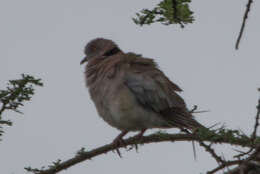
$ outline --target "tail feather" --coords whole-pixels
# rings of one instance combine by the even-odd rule
[[[193,115],[187,111],[182,110],[184,109],[178,108],[171,108],[171,109],[163,111],[162,113],[163,117],[167,120],[172,127],[176,127],[181,128],[181,129],[186,128],[192,131],[198,128],[205,128],[204,126],[194,119]]]
[[[194,119],[193,115],[185,109],[185,110],[182,108],[171,108],[167,110],[166,110],[161,113],[166,120],[167,120],[171,127],[177,127],[184,131],[188,133],[190,133],[187,129],[188,129],[193,132],[197,130],[199,128],[205,128],[204,126]],[[192,141],[193,153],[195,161],[196,159],[196,150],[194,141]]]

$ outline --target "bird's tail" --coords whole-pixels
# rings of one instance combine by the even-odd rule
[[[183,109],[173,108],[171,110],[164,113],[163,114],[164,118],[166,118],[169,123],[172,127],[177,127],[181,129],[188,129],[192,131],[192,132],[198,129],[199,128],[205,128],[204,126],[194,119],[194,117],[191,113],[187,111],[185,111],[181,110]]]
[[[183,131],[189,134],[191,133],[186,129],[188,129],[193,133],[197,131],[199,127],[200,128],[207,128],[194,119],[194,116],[189,112],[188,111],[181,108],[172,108],[168,110],[167,110],[161,114],[165,117],[163,118],[167,119],[167,120],[171,127],[177,127],[181,129]],[[192,143],[194,159],[196,159],[196,153],[195,144],[193,140]]]

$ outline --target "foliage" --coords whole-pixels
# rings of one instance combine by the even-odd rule
[[[6,125],[11,126],[12,122],[9,120],[3,120],[2,117],[3,112],[7,110],[16,111],[14,112],[22,113],[18,108],[23,105],[24,101],[29,101],[34,93],[34,90],[33,85],[39,86],[43,86],[43,84],[40,79],[35,79],[33,76],[29,75],[21,74],[22,78],[20,79],[14,80],[10,80],[7,86],[7,90],[0,90],[0,101],[1,105],[0,112],[0,136],[3,134],[2,125]]]
[[[136,13],[137,17],[132,20],[138,25],[142,26],[146,24],[149,25],[158,22],[164,25],[177,24],[181,24],[179,25],[183,28],[185,23],[186,24],[191,23],[194,21],[193,13],[190,9],[189,4],[192,0],[164,0],[158,4],[155,8],[151,10],[147,9],[143,9],[140,13]]]

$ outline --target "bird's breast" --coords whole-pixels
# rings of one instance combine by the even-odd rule
[[[89,90],[91,97],[95,104],[97,110],[100,116],[108,123],[112,126],[121,130],[139,130],[147,128],[161,127],[165,125],[165,121],[156,113],[143,107],[138,101],[136,97],[124,83],[123,77],[118,76],[115,78],[109,78],[101,79],[97,80],[89,86]]]

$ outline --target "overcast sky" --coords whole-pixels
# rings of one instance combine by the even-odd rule
[[[132,51],[155,59],[161,68],[171,80],[179,85],[184,91],[182,95],[190,108],[194,105],[198,105],[201,110],[210,110],[209,113],[200,114],[196,118],[207,127],[218,122],[225,123],[228,128],[239,128],[247,133],[251,132],[254,122],[255,108],[259,94],[256,89],[260,86],[260,66],[259,49],[260,42],[259,3],[254,1],[244,35],[238,52],[234,48],[236,39],[241,23],[247,0],[222,0],[208,1],[198,0],[193,2],[191,7],[195,14],[195,22],[183,29],[178,26],[163,26],[159,24],[142,27],[135,25],[131,19],[141,8],[153,8],[160,0],[140,1],[136,0],[128,1],[117,0],[103,1],[73,0],[0,0],[0,19],[1,23],[0,34],[0,89],[5,89],[7,80],[19,78],[21,73],[27,73],[43,79],[44,87],[38,88],[31,102],[27,102],[21,109],[25,115],[21,115],[12,112],[4,113],[4,118],[11,119],[15,122],[11,128],[5,128],[5,133],[0,144],[0,174],[17,174],[25,173],[24,166],[41,167],[59,159],[65,160],[71,158],[80,148],[84,147],[88,150],[109,143],[118,135],[119,131],[111,127],[98,116],[94,106],[88,94],[83,77],[84,67],[78,64],[83,57],[83,48],[88,41],[97,37],[103,37],[114,40],[124,52]],[[179,173],[200,173],[214,168],[217,164],[201,147],[197,146],[198,159],[194,162],[191,143],[161,143],[141,146],[138,154],[134,151],[126,152],[122,150],[122,160],[114,152],[103,155],[77,165],[59,173],[64,174],[109,173],[117,174],[148,173],[153,174],[162,173],[166,174]],[[224,154],[227,159],[234,152],[229,145],[224,148],[220,148],[218,152]],[[178,132],[175,128],[166,132]],[[149,134],[158,130],[150,130],[145,134]]]

